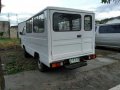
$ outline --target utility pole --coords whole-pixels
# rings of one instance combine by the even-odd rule
[[[8,26],[9,24],[8,29],[9,39],[10,37],[10,16],[8,12],[8,23],[9,21]]]
[[[17,28],[17,39],[18,37],[18,14],[16,14],[16,18]]]
[[[1,5],[1,0],[0,1],[0,11],[1,13],[2,3]]]
[[[18,26],[18,14],[16,14],[16,22]]]

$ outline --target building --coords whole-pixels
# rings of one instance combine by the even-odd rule
[[[116,16],[118,17],[107,18],[100,21],[100,24],[111,24],[116,23],[120,23],[120,16]]]
[[[118,18],[114,18],[114,19],[107,21],[106,24],[111,24],[116,23],[120,23],[120,19]]]
[[[3,37],[5,38],[9,38],[10,36],[10,25],[9,21],[0,21],[0,32],[3,32]]]
[[[17,30],[18,32],[18,26],[11,26],[10,29],[10,38],[17,38],[18,36]]]

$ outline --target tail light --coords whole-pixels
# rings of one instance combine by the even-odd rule
[[[96,54],[92,54],[94,55],[90,55],[90,59],[95,59],[96,58]]]
[[[57,63],[52,63],[51,66],[53,68],[61,67],[63,64],[62,62],[55,62]]]

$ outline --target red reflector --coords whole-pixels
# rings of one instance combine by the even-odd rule
[[[92,55],[90,55],[91,60],[92,59],[95,59],[96,57],[96,55],[94,54]]]
[[[88,56],[89,61],[91,58],[91,56]]]
[[[62,65],[59,63],[53,63],[52,66],[52,68],[60,67]]]

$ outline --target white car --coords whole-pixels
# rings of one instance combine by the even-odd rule
[[[100,46],[111,47],[120,48],[120,23],[115,23],[117,24],[105,24],[97,25],[96,30],[96,46]]]

